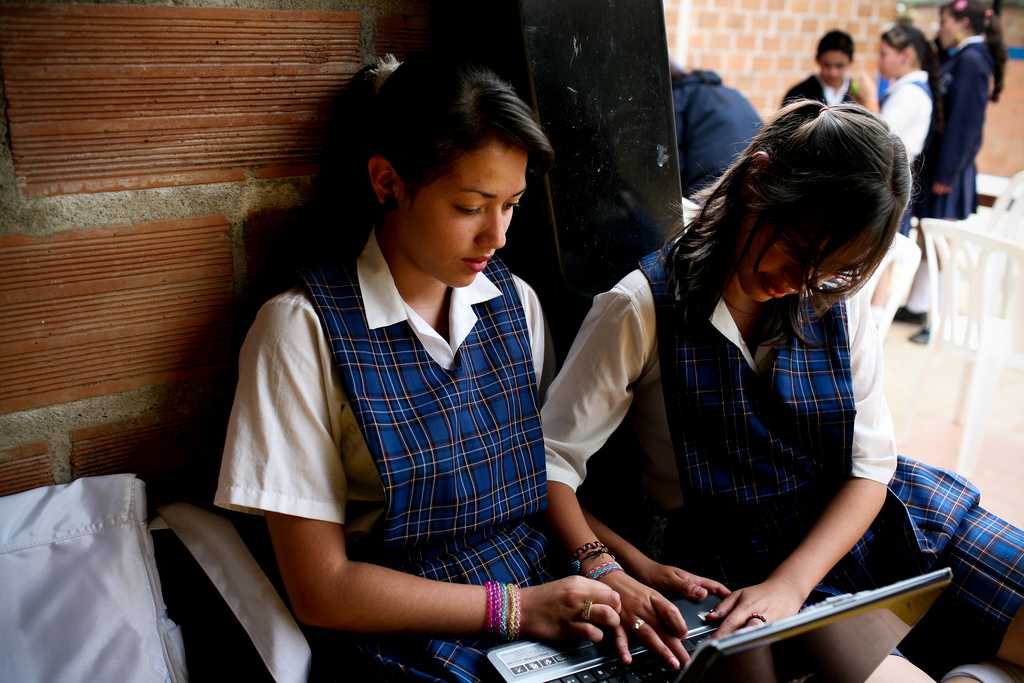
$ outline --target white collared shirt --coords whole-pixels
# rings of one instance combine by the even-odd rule
[[[932,97],[915,83],[928,84],[928,72],[921,70],[906,74],[888,87],[882,101],[880,113],[903,142],[907,150],[908,158],[912,160],[922,153],[932,119],[933,106]]]
[[[842,85],[838,88],[834,88],[827,84],[818,74],[814,74],[822,88],[826,104],[830,106],[840,104],[844,101],[844,97],[849,89],[851,79],[849,75],[845,75]]]
[[[271,298],[260,310],[239,353],[239,379],[231,414],[215,502],[218,506],[258,514],[268,510],[307,518],[342,523],[348,535],[369,531],[379,514],[379,509],[358,519],[345,519],[348,501],[373,502],[384,501],[383,483],[351,409],[313,302],[304,288],[295,288]],[[446,369],[452,367],[455,353],[478,319],[471,305],[500,295],[500,290],[481,273],[469,286],[453,290],[451,300],[451,343],[443,339],[402,301],[375,236],[372,232],[355,266],[370,328],[377,328],[406,320],[431,357]],[[555,365],[547,356],[546,326],[537,294],[524,281],[514,277],[531,337],[535,369],[542,397]]]
[[[668,423],[661,380],[654,297],[647,279],[639,269],[626,276],[610,291],[597,296],[561,370],[549,389],[542,413],[549,481],[558,481],[576,489],[586,477],[587,461],[606,441],[628,413],[646,458],[640,471],[644,488],[664,511],[684,505]],[[882,393],[883,364],[880,344],[871,316],[860,312],[869,310],[857,295],[847,305],[853,390],[857,410],[852,452],[853,476],[888,483],[896,467],[896,447],[891,415]],[[750,352],[725,304],[720,301],[711,318],[712,324],[741,351],[749,366],[760,374],[768,370],[778,354],[765,345]]]

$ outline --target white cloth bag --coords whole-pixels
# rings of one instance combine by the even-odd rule
[[[155,565],[152,541],[147,528],[144,484],[131,475],[82,478],[70,484],[39,488],[0,498],[0,677],[12,681],[78,682],[83,681],[186,681],[183,644],[179,628],[168,618]]]
[[[181,631],[168,616],[161,589],[146,513],[145,484],[130,474],[81,478],[70,484],[39,488],[0,498],[0,679],[6,681],[60,683],[112,682],[125,683],[180,683],[187,680]],[[151,528],[173,528],[214,583],[252,639],[272,676],[279,682],[300,683],[308,678],[311,652],[296,623],[228,520],[184,502],[165,506]]]

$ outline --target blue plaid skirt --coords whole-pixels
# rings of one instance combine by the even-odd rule
[[[866,534],[817,587],[821,593],[836,594],[883,586],[908,577],[947,567],[953,570],[952,584],[900,646],[900,652],[931,675],[939,676],[958,664],[979,661],[995,655],[1011,621],[1024,605],[1024,532],[981,508],[979,490],[960,475],[901,456],[884,508]],[[660,560],[720,580],[733,589],[763,581],[802,538],[807,529],[795,526],[787,538],[762,539],[749,521],[765,516],[765,511],[749,509],[713,516],[714,522],[695,522],[695,510],[685,507],[670,514]],[[770,556],[760,552],[766,545],[776,549]]]

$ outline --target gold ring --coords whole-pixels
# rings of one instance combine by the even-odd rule
[[[637,618],[633,625],[634,630],[639,630],[645,623],[644,619],[638,618]]]
[[[581,616],[582,620],[589,621],[590,617],[591,609],[593,605],[593,602],[588,600],[584,602],[584,604]]]

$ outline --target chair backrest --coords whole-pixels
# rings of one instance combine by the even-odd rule
[[[925,218],[921,220],[931,283],[931,308],[933,315],[931,343],[942,343],[947,350],[967,358],[972,358],[988,328],[1006,330],[1010,335],[1007,349],[1018,365],[1024,361],[1024,244],[987,232],[981,232],[962,223]]]
[[[905,300],[913,281],[916,271],[920,264],[921,250],[914,242],[904,235],[897,233],[886,256],[863,288],[861,295],[865,302],[870,301],[883,275],[888,269],[890,274],[883,312],[877,320],[879,338],[884,340],[899,305]]]
[[[1024,241],[1024,170],[1013,176],[1007,186],[999,195],[994,203],[985,230],[1014,241]]]

